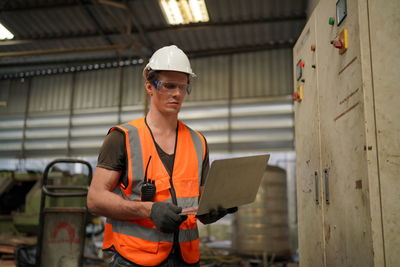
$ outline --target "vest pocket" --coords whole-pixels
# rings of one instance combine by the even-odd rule
[[[128,252],[128,251],[134,255],[134,253],[138,253],[143,252],[155,254],[158,253],[160,237],[155,229],[151,228],[148,229],[143,231],[138,235],[142,236],[140,238],[134,237],[128,238],[131,240],[125,240],[119,243],[122,250]]]
[[[170,183],[169,178],[163,178],[155,181],[156,187],[156,195],[154,201],[164,201],[171,198],[170,192],[169,189],[171,188],[171,184]]]
[[[187,198],[198,197],[199,195],[199,185],[198,178],[196,177],[190,177],[186,178],[182,178],[174,179],[173,181],[175,190],[178,198]]]

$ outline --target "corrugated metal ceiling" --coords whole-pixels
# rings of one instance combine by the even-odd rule
[[[43,65],[50,62],[83,61],[94,61],[124,57],[137,57],[148,58],[157,48],[170,44],[176,44],[184,50],[192,57],[260,50],[271,48],[291,47],[297,39],[306,21],[307,0],[206,0],[211,22],[176,26],[168,26],[163,16],[157,0],[130,0],[126,1],[112,0],[59,0],[55,1],[41,0],[11,0],[0,3],[0,22],[15,34],[15,39],[10,41],[0,41],[0,74],[6,73],[11,67],[14,72],[27,63]],[[5,53],[27,51],[26,55]],[[36,55],[30,54],[29,51],[36,51]]]

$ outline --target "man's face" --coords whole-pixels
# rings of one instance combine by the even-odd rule
[[[151,103],[152,107],[158,109],[161,113],[168,114],[168,113],[177,114],[180,109],[184,99],[187,93],[186,91],[186,87],[188,84],[188,75],[183,73],[171,71],[163,71],[158,74],[157,80],[153,85],[146,81],[146,87],[148,92],[151,96]]]

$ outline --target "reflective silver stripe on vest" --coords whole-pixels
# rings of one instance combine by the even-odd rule
[[[113,231],[119,233],[143,239],[148,241],[157,242],[162,241],[169,242],[173,243],[173,234],[163,233],[156,229],[146,227],[133,223],[122,221],[110,219],[111,222]]]
[[[137,128],[130,124],[124,124],[120,126],[128,130],[129,139],[131,155],[130,159],[132,172],[133,177],[132,193],[129,197],[130,200],[136,200],[140,199],[141,186],[143,182],[144,173],[143,168],[142,149]]]
[[[177,198],[177,205],[183,209],[187,208],[196,207],[198,206],[198,197],[190,197],[186,198]]]
[[[195,228],[193,229],[180,230],[179,233],[179,242],[187,242],[195,240],[199,238],[199,235],[198,228]]]
[[[173,233],[169,234],[170,233],[164,233],[154,228],[149,228],[133,223],[122,221],[110,219],[109,221],[112,225],[113,231],[119,233],[136,237],[145,240],[155,242],[163,241],[164,242],[168,242],[173,243]],[[192,229],[179,230],[179,242],[187,242],[195,240],[199,238],[199,233],[197,228]]]
[[[201,184],[202,169],[203,157],[203,147],[202,142],[200,138],[201,138],[195,131],[188,127],[187,127],[190,132],[195,148],[198,161],[198,177],[199,187]]]

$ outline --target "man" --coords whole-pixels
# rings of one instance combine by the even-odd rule
[[[194,215],[181,215],[182,209],[197,206],[201,190],[209,166],[208,151],[206,140],[201,134],[191,129],[178,120],[178,113],[186,95],[190,93],[189,77],[195,77],[187,57],[182,50],[173,45],[156,50],[143,72],[146,92],[150,99],[150,108],[146,117],[131,121],[122,125],[111,128],[104,142],[98,158],[98,164],[88,193],[87,206],[94,213],[107,217],[106,229],[104,234],[103,249],[111,249],[116,253],[110,266],[199,266],[200,255],[197,219]],[[233,210],[218,209],[197,218],[206,224],[215,222]]]

